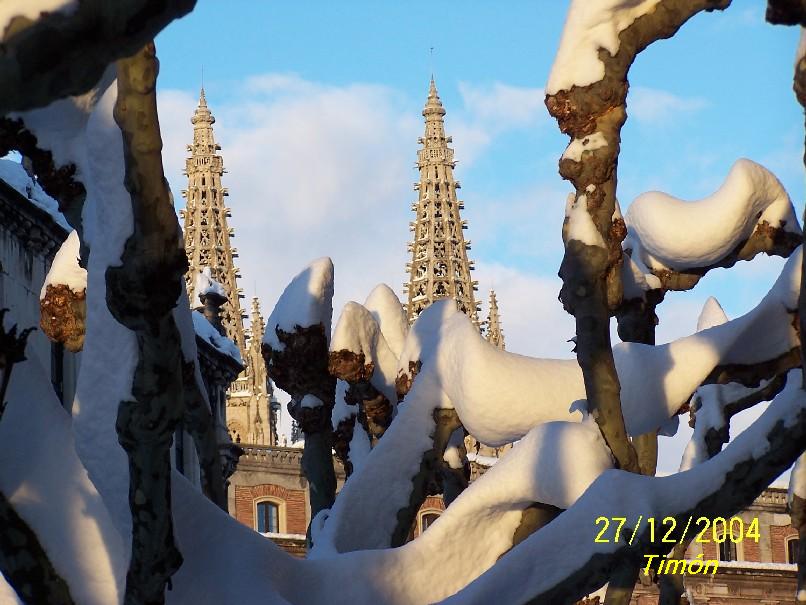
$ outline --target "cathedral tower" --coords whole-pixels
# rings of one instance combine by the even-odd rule
[[[423,146],[418,152],[417,166],[420,173],[420,181],[414,185],[419,199],[411,206],[417,218],[409,225],[415,236],[408,246],[413,260],[406,266],[410,276],[406,286],[408,319],[411,324],[424,309],[436,300],[451,298],[455,300],[458,308],[469,316],[478,327],[478,306],[474,294],[478,284],[469,275],[474,264],[466,257],[471,243],[464,239],[463,231],[467,223],[460,219],[459,211],[465,206],[456,196],[461,184],[452,177],[454,168],[453,149],[447,145],[453,140],[445,135],[444,122],[445,113],[432,76],[427,100],[422,113],[425,118],[425,135],[417,141]]]
[[[242,290],[236,286],[240,271],[233,265],[238,251],[229,243],[235,232],[228,225],[227,218],[231,217],[231,211],[223,202],[228,193],[220,181],[224,172],[223,159],[217,152],[221,149],[214,139],[213,126],[215,119],[207,106],[204,90],[202,88],[198,105],[191,119],[193,126],[193,144],[186,146],[191,155],[186,160],[185,174],[188,178],[188,189],[182,193],[186,200],[186,209],[179,213],[184,221],[184,242],[189,261],[186,283],[191,307],[196,308],[200,305],[195,288],[197,274],[209,267],[212,278],[222,285],[228,301],[223,304],[221,318],[225,333],[238,347],[246,369],[233,384],[227,396],[227,426],[234,440],[264,445],[273,444],[274,427],[269,423],[273,416],[269,408],[271,393],[264,362],[259,352],[263,326],[257,301],[253,301],[252,325],[250,331],[253,337],[248,341],[243,322],[245,316],[241,308]],[[255,341],[259,350],[255,355]]]
[[[244,316],[239,302],[243,296],[235,281],[240,275],[232,260],[237,257],[237,250],[230,245],[230,240],[234,235],[234,231],[228,227],[227,218],[231,216],[230,208],[226,207],[223,200],[229,193],[221,184],[221,177],[224,172],[222,157],[216,153],[221,148],[215,142],[212,125],[216,122],[207,106],[204,89],[201,89],[199,104],[191,120],[194,128],[193,144],[186,147],[192,156],[186,159],[185,173],[188,177],[188,189],[181,192],[186,201],[186,208],[181,214],[184,220],[184,230],[185,246],[190,265],[186,278],[188,296],[193,308],[199,304],[194,291],[196,274],[206,267],[210,267],[213,278],[223,286],[228,302],[223,305],[222,320],[226,335],[233,341],[243,353],[245,346],[243,320]]]
[[[490,293],[488,318],[485,323],[486,340],[501,350],[505,350],[505,344],[503,331],[501,327],[497,300],[495,291],[491,288]]]

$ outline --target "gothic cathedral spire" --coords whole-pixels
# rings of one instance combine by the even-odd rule
[[[273,444],[274,427],[270,423],[273,418],[270,409],[271,387],[268,381],[264,362],[259,350],[263,327],[259,309],[253,300],[252,337],[248,343],[243,321],[245,317],[240,302],[243,297],[237,283],[240,271],[233,265],[238,251],[229,243],[235,232],[228,226],[227,218],[231,217],[231,210],[223,204],[228,192],[222,185],[221,178],[224,172],[223,159],[217,152],[221,149],[214,139],[213,126],[215,119],[207,106],[204,89],[202,87],[198,105],[191,119],[193,126],[193,144],[186,146],[191,155],[186,160],[185,174],[188,178],[188,190],[181,192],[186,199],[186,209],[180,213],[184,221],[184,241],[189,264],[186,280],[189,302],[194,309],[199,303],[195,291],[196,275],[208,266],[212,277],[222,285],[229,301],[222,306],[222,322],[225,333],[237,346],[247,368],[233,384],[227,396],[227,427],[234,439],[257,444]]]
[[[191,306],[196,307],[195,277],[204,267],[210,267],[213,279],[222,284],[229,302],[223,305],[222,321],[227,337],[233,340],[241,352],[246,348],[243,324],[244,315],[240,307],[241,291],[237,286],[236,279],[240,276],[233,262],[237,255],[237,250],[230,245],[230,239],[235,233],[228,227],[227,218],[231,216],[230,209],[224,205],[223,199],[229,193],[220,183],[224,170],[222,157],[216,153],[221,147],[215,142],[212,125],[216,122],[207,105],[204,91],[202,87],[198,106],[191,120],[194,129],[193,144],[186,147],[192,156],[186,159],[185,173],[188,177],[188,189],[181,193],[186,199],[186,210],[183,210],[185,246],[189,261],[189,269],[185,279]]]
[[[417,164],[420,174],[420,182],[415,184],[419,200],[411,206],[417,218],[409,225],[415,236],[408,246],[413,259],[406,267],[410,275],[406,290],[408,295],[407,310],[408,319],[411,324],[424,309],[434,301],[445,298],[454,298],[459,309],[470,317],[474,324],[478,326],[478,306],[474,294],[478,284],[469,275],[474,264],[466,257],[471,243],[464,239],[463,231],[467,223],[460,219],[459,210],[465,206],[456,196],[461,184],[452,177],[454,168],[453,149],[448,146],[453,138],[445,136],[444,123],[445,112],[432,77],[427,100],[422,114],[425,118],[425,136],[417,140],[423,147],[419,150]]]
[[[501,327],[497,300],[495,292],[492,288],[490,294],[488,318],[485,323],[486,340],[501,350],[505,350],[505,344],[503,331]]]

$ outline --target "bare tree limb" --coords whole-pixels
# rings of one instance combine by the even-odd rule
[[[0,35],[3,51],[0,55],[0,90],[4,90],[0,103],[0,115],[44,106],[60,98],[82,94],[94,86],[108,65],[118,59],[131,55],[160,32],[168,23],[192,11],[196,0],[120,0],[113,2],[102,0],[82,0],[68,11],[42,12],[34,22],[22,16],[12,18]]]

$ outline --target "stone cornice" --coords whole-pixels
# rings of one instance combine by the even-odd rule
[[[52,261],[55,254],[68,235],[68,231],[58,224],[49,213],[37,206],[4,181],[0,179],[0,213],[3,217],[2,228],[11,232],[22,244],[26,248]]]

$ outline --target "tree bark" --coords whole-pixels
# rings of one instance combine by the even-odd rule
[[[577,333],[577,357],[583,372],[589,408],[621,469],[638,471],[637,456],[626,434],[620,400],[620,387],[613,360],[608,321],[622,299],[621,276],[622,253],[621,242],[626,234],[623,220],[614,217],[616,206],[617,163],[620,147],[620,131],[626,119],[627,73],[637,54],[654,41],[672,36],[690,17],[701,11],[727,7],[731,0],[669,0],[657,5],[653,11],[639,17],[619,34],[619,49],[615,56],[601,49],[598,56],[606,68],[603,79],[590,85],[563,90],[546,97],[546,107],[557,120],[561,131],[580,141],[597,132],[607,144],[583,152],[580,161],[565,157],[559,162],[560,174],[575,186],[575,203],[584,206],[604,243],[604,247],[589,245],[575,239],[564,229],[565,254],[560,269],[563,285],[560,296],[566,310],[575,316]]]
[[[117,421],[118,438],[129,459],[130,486],[129,499],[133,522],[131,561],[127,576],[125,600],[126,605],[155,605],[164,603],[165,588],[183,560],[175,544],[172,521],[170,447],[176,427],[184,412],[182,358],[180,335],[172,314],[180,294],[187,262],[162,165],[162,144],[158,122],[155,91],[158,65],[154,47],[151,42],[133,56],[118,62],[118,95],[113,115],[122,133],[126,174],[125,185],[131,196],[135,230],[126,242],[120,265],[106,270],[107,304],[113,317],[137,335],[139,355],[132,386],[133,400],[120,402]]]

